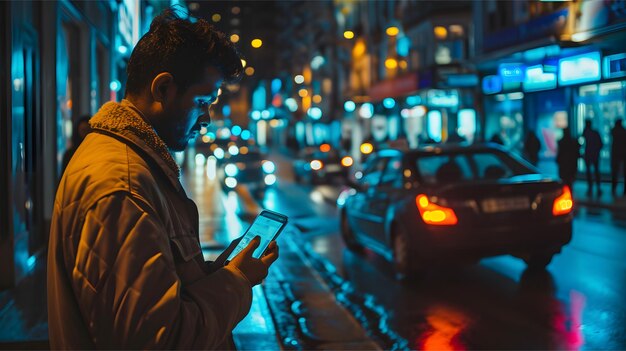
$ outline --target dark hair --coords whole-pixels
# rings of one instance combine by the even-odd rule
[[[77,119],[73,122],[72,143],[74,147],[78,147],[78,145],[82,142],[82,138],[79,134],[79,128],[82,123],[87,123],[87,125],[89,125],[89,121],[91,117],[91,115],[83,115]]]
[[[222,32],[218,31],[205,20],[199,19],[194,23],[179,16],[174,8],[167,8],[152,21],[149,31],[139,41],[131,54],[127,68],[127,79],[125,95],[141,93],[151,82],[156,75],[162,72],[168,72],[172,74],[177,85],[184,91],[191,85],[198,82],[198,77],[202,77],[203,70],[208,66],[212,66],[219,70],[225,82],[236,82],[241,76],[243,69],[240,56],[237,50]]]

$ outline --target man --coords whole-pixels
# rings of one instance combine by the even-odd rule
[[[617,119],[611,131],[612,138],[611,153],[612,195],[616,195],[619,174],[621,169],[623,169],[624,185],[623,193],[626,197],[626,130],[622,125],[622,119]]]
[[[599,133],[593,129],[591,120],[587,119],[585,122],[585,127],[583,131],[584,145],[585,143],[584,154],[584,158],[588,185],[587,196],[591,197],[593,192],[592,167],[597,190],[597,195],[601,197],[602,193],[600,185],[599,159],[600,153],[603,146],[603,143]]]
[[[556,161],[558,165],[559,173],[560,178],[572,189],[574,180],[576,176],[578,159],[580,156],[580,145],[577,139],[571,136],[571,132],[569,127],[565,127],[563,130],[563,137],[557,142],[557,152]]]
[[[61,180],[55,201],[48,256],[48,299],[50,344],[53,349],[149,349],[202,349],[232,347],[230,336],[233,328],[249,311],[253,286],[260,283],[267,274],[269,266],[278,258],[278,248],[274,242],[264,257],[256,259],[250,256],[259,243],[258,237],[225,267],[223,261],[234,247],[234,242],[212,265],[205,262],[199,245],[197,208],[192,200],[188,199],[179,181],[179,170],[169,151],[181,151],[209,120],[209,108],[223,79],[229,82],[239,77],[242,70],[241,61],[232,44],[202,19],[194,23],[178,18],[170,8],[154,20],[149,31],[138,43],[129,60],[125,99],[120,103],[108,102],[90,121],[92,131],[77,149]]]

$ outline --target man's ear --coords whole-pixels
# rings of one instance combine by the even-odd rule
[[[167,102],[170,95],[175,92],[176,86],[172,75],[168,72],[162,72],[157,75],[152,81],[151,87],[150,89],[153,100],[162,104]]]

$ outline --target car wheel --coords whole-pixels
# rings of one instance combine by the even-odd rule
[[[535,253],[528,256],[524,258],[526,264],[528,269],[535,270],[543,270],[549,265],[553,258],[554,254],[552,253]]]
[[[347,219],[347,215],[344,213],[342,213],[341,218],[341,235],[344,242],[349,250],[355,252],[361,252],[363,248],[356,240],[354,233],[349,224]]]
[[[393,266],[396,278],[399,280],[404,280],[410,276],[415,272],[415,268],[411,259],[410,244],[410,240],[407,231],[402,225],[396,224],[393,228]]]

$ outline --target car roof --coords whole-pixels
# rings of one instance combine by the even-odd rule
[[[392,148],[386,149],[382,149],[376,152],[377,155],[382,156],[395,156],[403,154],[408,155],[429,155],[445,153],[445,154],[452,153],[472,153],[490,151],[495,151],[508,152],[501,145],[493,143],[478,143],[469,145],[465,144],[457,144],[454,143],[450,144],[445,144],[427,145],[412,149],[396,149]]]

